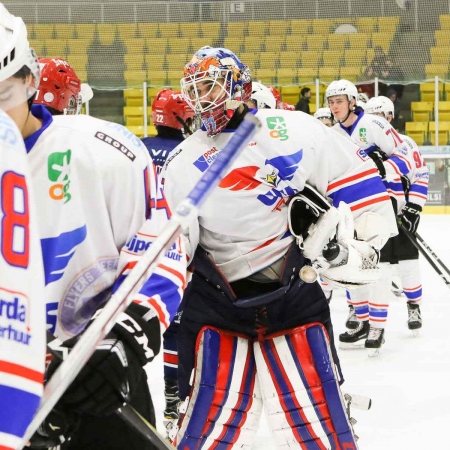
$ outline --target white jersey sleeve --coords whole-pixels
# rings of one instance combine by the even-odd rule
[[[388,195],[374,164],[363,151],[346,138],[340,136],[313,118],[299,112],[276,110],[259,110],[256,114],[263,124],[252,140],[238,157],[202,207],[198,219],[192,222],[184,234],[188,241],[187,254],[192,257],[198,244],[202,246],[229,281],[233,281],[244,278],[268,266],[283,256],[294,240],[288,229],[287,204],[291,197],[303,189],[306,183],[313,185],[335,205],[342,201],[348,203],[356,217],[367,211],[376,212],[385,218],[393,236],[397,233],[395,219]],[[171,208],[180,202],[192,188],[205,170],[209,167],[230,138],[231,132],[223,132],[214,137],[207,137],[205,131],[199,130],[180,144],[174,151],[172,159],[167,161],[162,173],[166,198]]]
[[[34,204],[23,139],[14,122],[0,109],[0,218],[0,236],[1,244],[0,267],[0,449],[17,449],[21,440],[38,407],[42,395],[46,349],[45,323],[44,280],[41,252]]]

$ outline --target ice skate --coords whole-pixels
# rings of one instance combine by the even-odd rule
[[[408,315],[408,319],[407,323],[408,327],[413,333],[414,336],[418,336],[420,328],[422,327],[422,321],[420,309],[419,305],[409,302],[407,302]]]
[[[378,356],[381,352],[381,348],[385,341],[384,338],[384,328],[376,328],[370,325],[370,330],[368,334],[367,340],[365,342],[365,346],[368,350],[368,353],[370,357]]]
[[[367,339],[369,332],[369,320],[366,321],[358,322],[358,326],[356,329],[348,331],[339,335],[339,347],[342,349],[352,349],[363,348],[365,340]]]
[[[178,387],[177,380],[171,379],[165,379],[165,392],[164,390],[166,406],[165,404],[164,417],[163,423],[166,429],[166,439],[171,440],[171,431],[177,423],[179,416],[178,408],[180,401],[178,394]]]
[[[349,312],[346,323],[346,328],[353,330],[357,329],[360,323],[356,316],[356,314],[353,305],[349,305]]]

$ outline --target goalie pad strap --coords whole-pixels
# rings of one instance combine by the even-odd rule
[[[347,418],[327,335],[323,325],[315,323],[270,335],[264,341],[255,343],[255,356],[263,397],[276,442],[280,448],[300,448],[310,450],[334,448],[339,449],[356,449],[357,445]]]
[[[254,436],[258,428],[262,405],[260,396],[255,394],[256,369],[252,346],[247,337],[205,326],[200,332],[197,340],[196,351],[197,356],[191,392],[176,440],[178,449],[185,449],[216,448],[216,446],[227,446],[250,450]]]

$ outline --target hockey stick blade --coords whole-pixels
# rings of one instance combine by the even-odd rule
[[[424,244],[423,238],[416,240],[415,237],[419,238],[417,234],[414,235],[409,231],[402,225],[401,226],[405,234],[411,242],[418,250],[424,257],[448,287],[450,288],[450,274],[445,266],[441,262],[441,267],[439,267],[438,262],[440,263],[440,260],[428,245]],[[435,260],[433,259],[433,255],[437,259]]]
[[[57,369],[45,387],[40,407],[29,426],[22,440],[22,447],[26,444],[39,426],[53,408],[59,399],[91,356],[97,346],[112,328],[120,315],[128,306],[127,299],[129,294],[140,282],[144,274],[150,275],[156,268],[159,260],[174,242],[181,232],[182,227],[187,226],[192,219],[197,215],[199,208],[211,191],[218,183],[224,173],[261,125],[259,120],[249,112],[228,142],[220,152],[216,159],[202,176],[196,185],[184,200],[178,205],[163,231],[142,256],[139,261],[118,289],[106,304],[101,312],[91,325],[82,335],[66,359]]]
[[[164,439],[158,432],[155,427],[151,424],[129,404],[126,404],[114,412],[132,428],[153,444],[157,450],[172,450],[175,448],[167,442]],[[54,358],[57,358],[64,361],[69,353],[68,348],[62,346],[63,342],[56,337],[49,331],[47,331],[47,348]]]

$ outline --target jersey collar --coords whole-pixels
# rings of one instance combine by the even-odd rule
[[[342,129],[350,136],[351,136],[358,123],[363,116],[364,115],[364,111],[362,110],[358,110],[353,112],[357,117],[356,121],[350,126],[348,127],[343,126],[342,123],[339,124]]]
[[[38,130],[26,138],[24,140],[25,145],[27,153],[30,152],[33,147],[41,135],[50,125],[53,121],[53,118],[50,112],[42,105],[36,104],[31,106],[31,112],[34,116],[42,121],[42,127]]]

